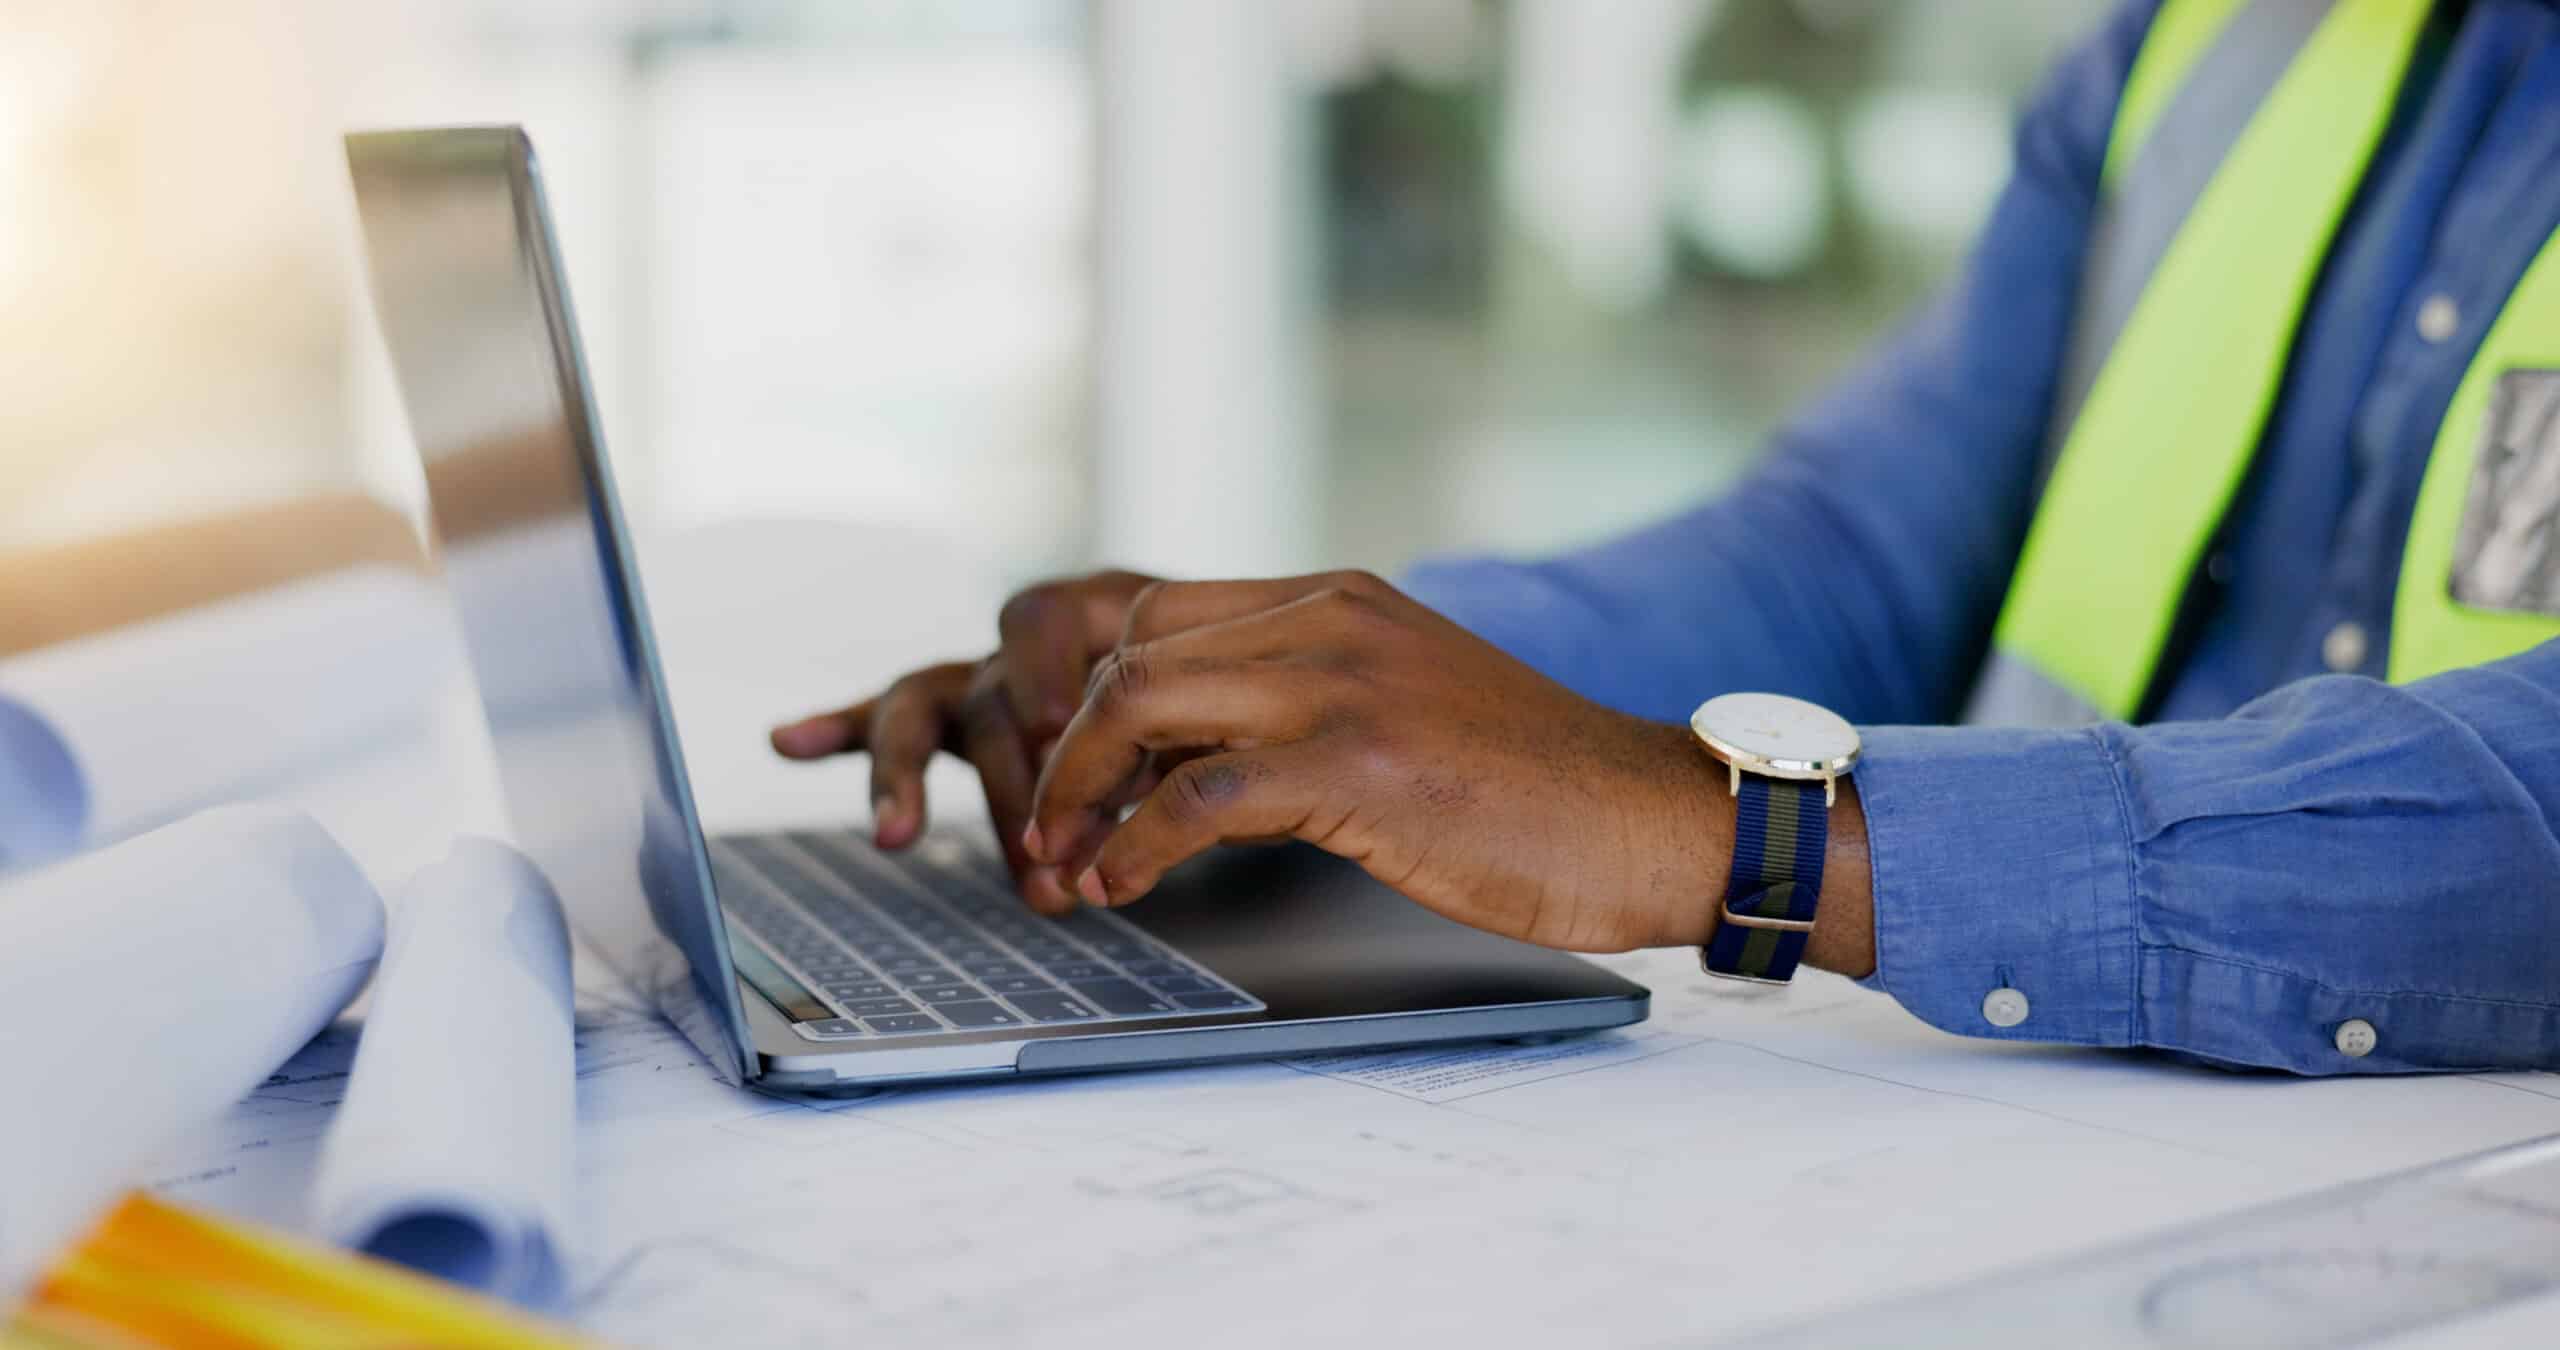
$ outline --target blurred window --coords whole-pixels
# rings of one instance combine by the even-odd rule
[[[2007,169],[2010,113],[2047,59],[2096,20],[2104,0],[2022,6],[1986,0],[1281,0],[567,0],[533,7],[493,0],[22,0],[0,18],[0,310],[14,327],[0,388],[13,410],[0,449],[0,551],[349,487],[415,506],[406,435],[362,301],[335,135],[348,125],[524,121],[543,150],[607,422],[635,507],[658,528],[791,515],[939,532],[1011,578],[1148,551],[1151,527],[1219,509],[1221,455],[1307,499],[1269,506],[1285,540],[1253,555],[1395,567],[1426,549],[1570,545],[1659,513],[1731,477],[1777,419],[1950,271]],[[1099,369],[1160,358],[1106,341],[1148,259],[1103,266],[1115,230],[1158,240],[1213,204],[1271,219],[1270,241],[1185,259],[1266,273],[1201,288],[1191,304],[1283,293],[1237,321],[1227,364]],[[1252,375],[1191,472],[1116,514],[1094,500],[1134,459],[1110,442],[1146,410],[1096,409],[1096,388],[1191,394],[1190,417],[1225,392],[1166,389],[1182,369]],[[1282,90],[1281,136],[1253,106],[1138,100],[1165,67],[1113,60],[1195,4],[1235,5],[1270,37],[1185,47],[1191,79]],[[1254,183],[1142,183],[1150,163],[1099,110],[1119,99],[1196,118],[1185,153],[1212,156],[1229,136]]]

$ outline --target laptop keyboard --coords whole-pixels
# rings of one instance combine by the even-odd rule
[[[1056,921],[1032,913],[1015,897],[999,856],[940,835],[899,853],[882,853],[846,834],[797,832],[711,840],[714,877],[734,935],[743,927],[773,962],[825,1005],[795,1017],[795,1030],[813,1040],[853,1040],[983,1031],[1021,1026],[1106,1023],[1258,1010],[1265,1006],[1110,912],[1085,910]]]

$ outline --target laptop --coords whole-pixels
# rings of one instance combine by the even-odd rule
[[[425,470],[439,553],[477,675],[510,826],[559,891],[581,940],[667,1015],[729,1081],[783,1091],[858,1092],[896,1084],[1147,1067],[1496,1038],[1543,1038],[1635,1023],[1648,1015],[1648,991],[1588,962],[1465,928],[1413,905],[1347,863],[1304,847],[1218,850],[1173,873],[1142,905],[1048,920],[1019,902],[993,839],[945,830],[897,853],[877,850],[849,825],[707,839],[699,823],[623,510],[598,423],[537,162],[521,129],[496,126],[354,134],[346,142],[376,309]]]

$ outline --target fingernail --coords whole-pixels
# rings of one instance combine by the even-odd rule
[[[772,742],[778,750],[791,754],[813,753],[818,743],[816,737],[824,730],[818,719],[809,719],[775,728],[770,734]]]
[[[1045,859],[1044,841],[1040,827],[1036,821],[1026,825],[1021,836],[1021,843],[1026,855],[1035,859]]]
[[[876,839],[885,841],[900,831],[904,823],[896,799],[889,796],[882,796],[873,803],[875,834]]]
[[[1096,867],[1089,867],[1080,876],[1077,883],[1077,891],[1088,903],[1096,907],[1108,908],[1110,904],[1108,893]]]
[[[1054,905],[1070,898],[1062,879],[1055,867],[1035,866],[1025,873],[1023,883],[1027,898],[1038,904]]]

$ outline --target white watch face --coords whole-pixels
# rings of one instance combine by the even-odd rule
[[[1856,731],[1846,720],[1820,705],[1780,695],[1760,693],[1737,693],[1718,696],[1703,704],[1692,717],[1692,730],[1713,749],[1744,770],[1782,777],[1813,777],[1846,773],[1857,759],[1860,742]]]

